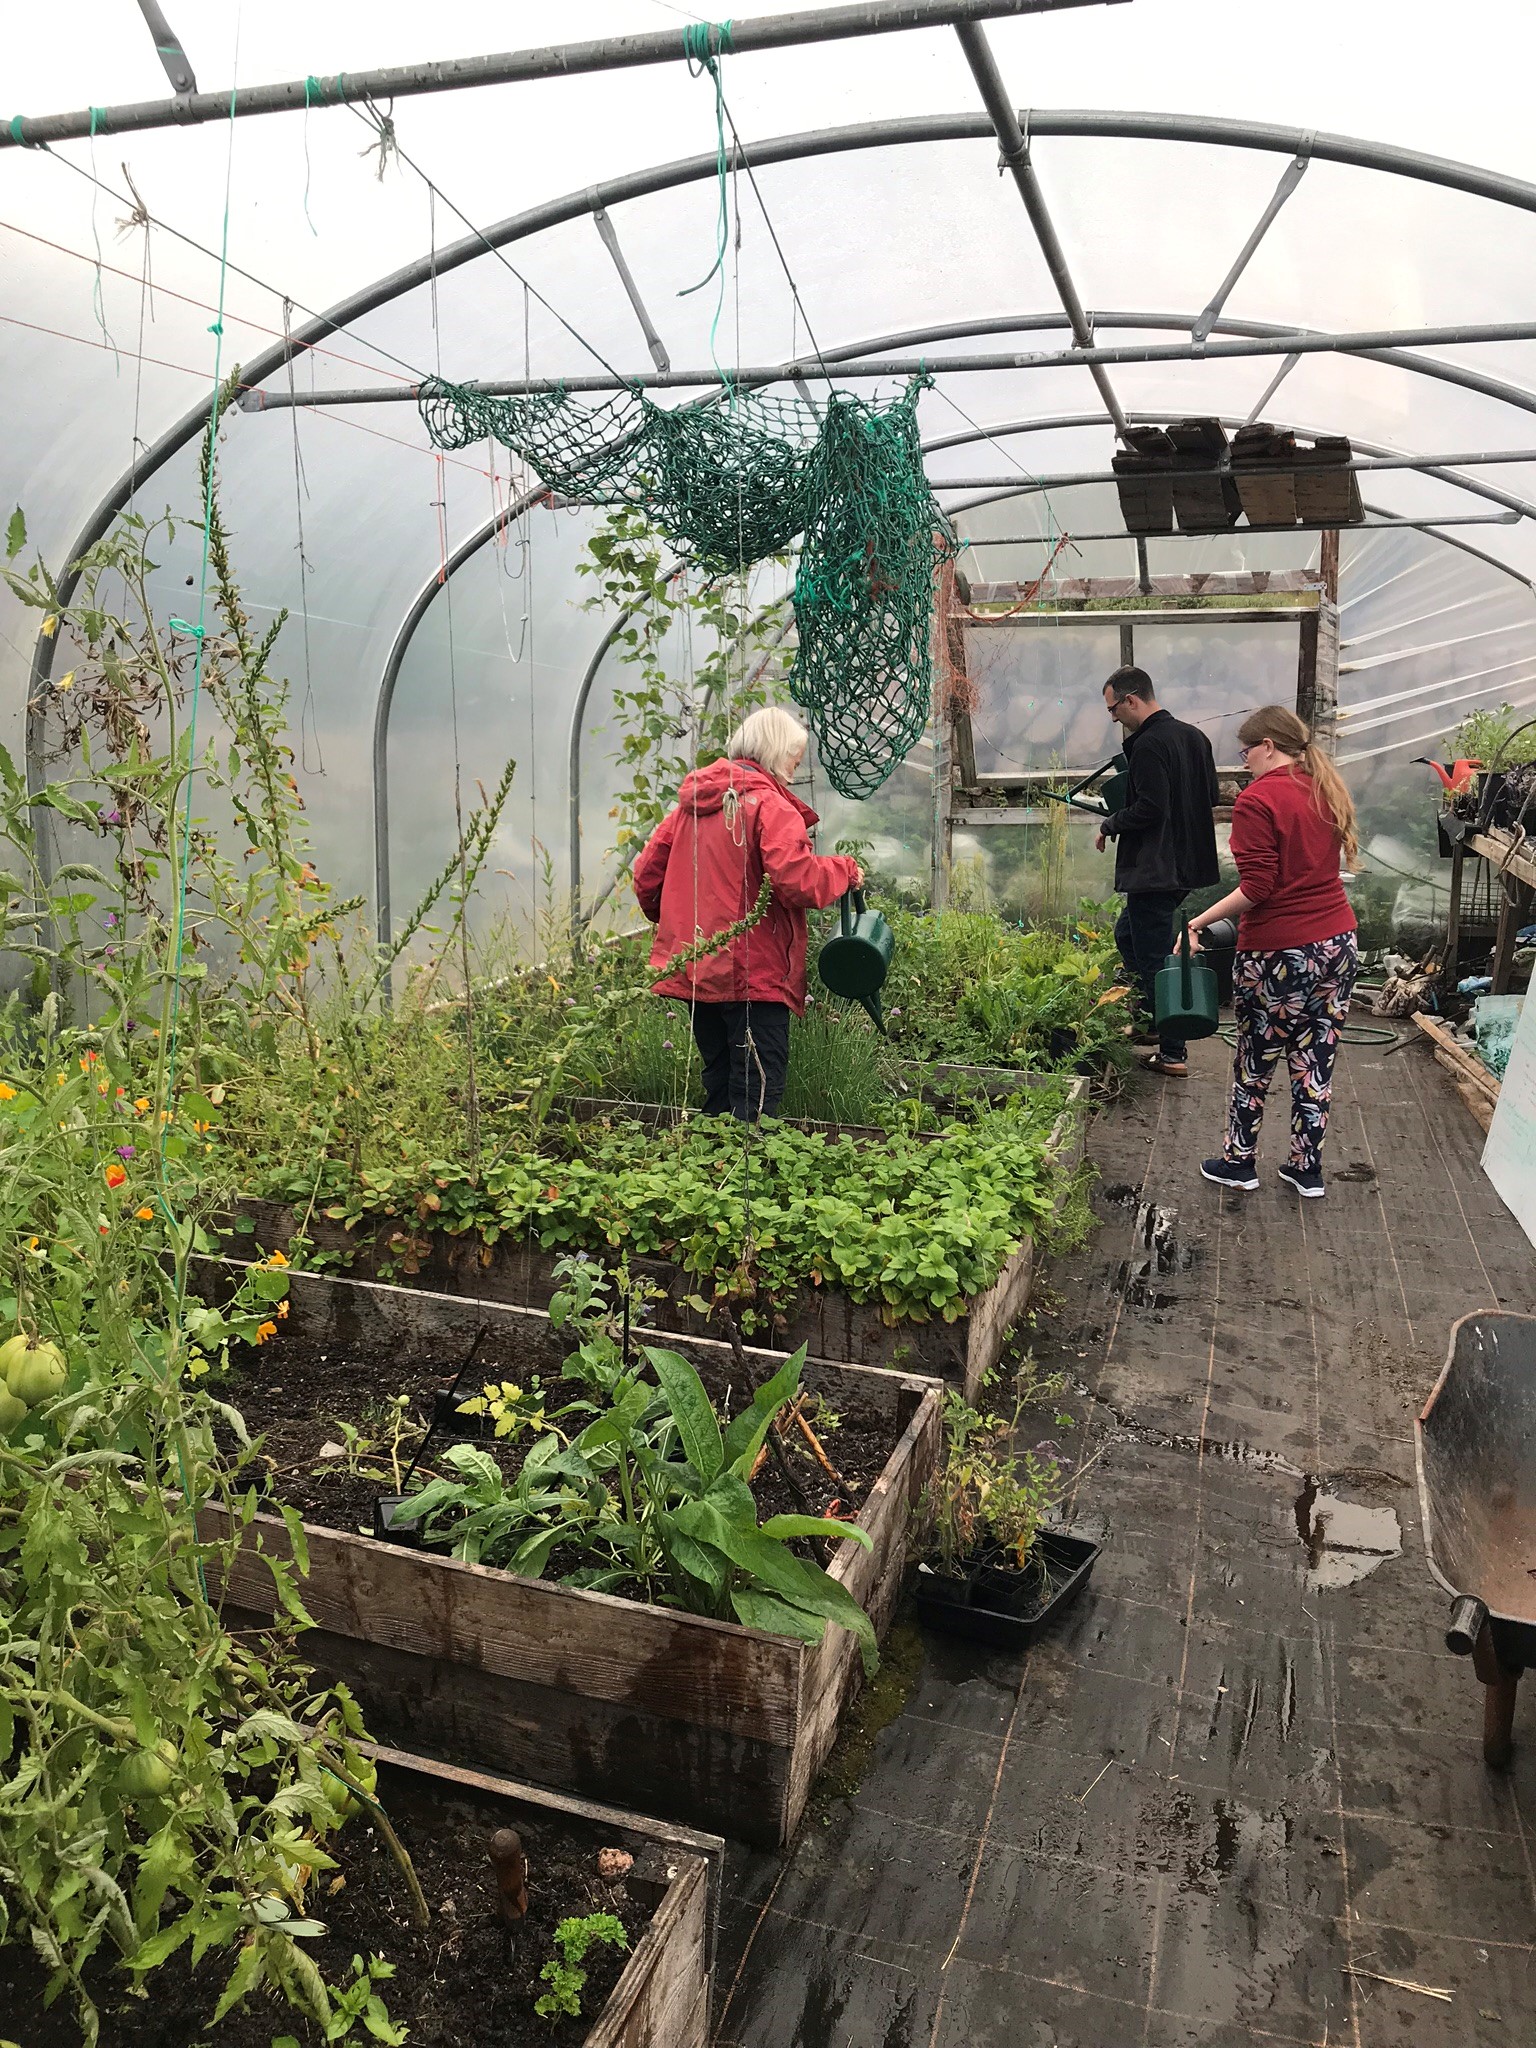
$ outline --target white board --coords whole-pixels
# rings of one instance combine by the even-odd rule
[[[1523,1005],[1482,1158],[1485,1172],[1532,1242],[1536,1244],[1536,1000],[1527,1000]]]

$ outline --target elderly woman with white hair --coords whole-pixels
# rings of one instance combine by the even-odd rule
[[[633,880],[641,911],[658,927],[650,962],[657,969],[748,916],[757,902],[765,875],[772,890],[765,916],[736,939],[655,983],[656,994],[687,1001],[702,1062],[706,1112],[750,1120],[777,1113],[787,1077],[790,1017],[805,1012],[808,907],[826,907],[863,878],[851,857],[816,855],[808,835],[818,816],[787,787],[804,759],[808,733],[785,709],[769,706],[751,713],[730,737],[725,757],[687,775],[676,806],[660,824],[634,865]]]

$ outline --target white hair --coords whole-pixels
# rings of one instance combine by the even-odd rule
[[[792,765],[808,743],[808,732],[788,711],[778,706],[767,706],[754,711],[745,718],[729,738],[725,752],[730,759],[750,758],[782,781],[787,781]]]

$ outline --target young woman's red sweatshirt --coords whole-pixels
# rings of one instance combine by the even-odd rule
[[[1317,807],[1312,779],[1301,769],[1278,768],[1250,783],[1235,799],[1231,830],[1231,850],[1243,892],[1255,906],[1241,915],[1237,945],[1243,951],[1276,951],[1295,948],[1356,929],[1356,921],[1340,880],[1341,840],[1329,816]]]

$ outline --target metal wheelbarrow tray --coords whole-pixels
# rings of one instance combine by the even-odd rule
[[[1536,1317],[1506,1312],[1479,1312],[1460,1318],[1452,1327],[1447,1362],[1416,1424],[1417,1465],[1428,1567],[1453,1601],[1446,1641],[1453,1653],[1470,1656],[1485,1690],[1484,1753],[1486,1763],[1503,1768],[1511,1760],[1513,1711],[1521,1672],[1536,1664]]]

